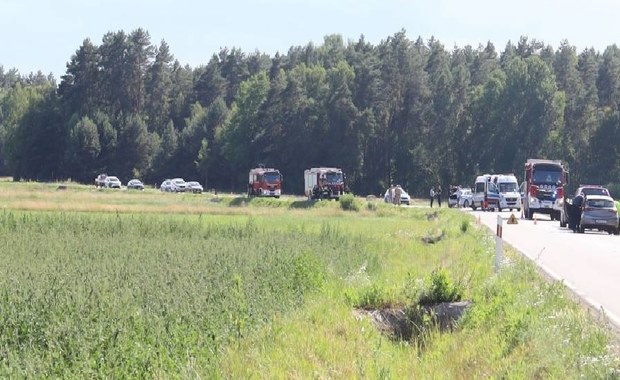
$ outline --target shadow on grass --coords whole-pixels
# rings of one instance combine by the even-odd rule
[[[291,202],[290,206],[288,206],[292,209],[306,209],[314,207],[314,205],[319,201],[317,200],[309,200],[305,199],[307,200],[300,200]]]
[[[251,201],[253,199],[246,197],[236,197],[230,201],[229,206],[234,207],[244,206],[248,205]]]
[[[237,197],[232,199],[228,204],[231,207],[244,207],[253,204],[257,206],[287,207],[291,209],[309,209],[315,207],[315,206],[319,200],[296,200],[291,202],[284,200],[273,198],[256,198],[248,197],[242,196],[244,197]]]

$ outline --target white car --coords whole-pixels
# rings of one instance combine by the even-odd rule
[[[104,181],[104,187],[109,188],[116,188],[120,189],[121,187],[121,182],[117,177],[113,176],[107,176]]]
[[[187,188],[187,185],[185,181],[181,178],[176,178],[174,179],[168,179],[164,180],[160,186],[160,190],[163,192],[185,192]]]
[[[175,178],[171,180],[172,182],[172,188],[174,192],[185,192],[187,189],[187,183],[181,178]]]
[[[400,203],[403,204],[410,205],[411,203],[410,197],[408,193],[405,190],[401,188],[401,192]],[[391,200],[390,189],[387,189],[384,195],[384,201],[387,203],[391,203]]]
[[[461,194],[457,194],[457,202],[458,207],[467,208],[471,206],[472,202],[472,198],[473,194],[471,189],[469,188],[463,188],[459,190]]]

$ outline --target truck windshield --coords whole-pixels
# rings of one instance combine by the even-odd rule
[[[499,189],[501,193],[514,192],[518,192],[518,188],[517,183],[499,183]]]
[[[326,174],[326,180],[328,184],[339,184],[343,182],[343,180],[342,173],[332,172],[330,172]]]
[[[534,169],[533,176],[532,180],[533,184],[537,184],[556,185],[559,181],[561,182],[562,177],[562,173],[561,169],[554,170],[550,170],[546,168],[542,169]]]
[[[265,182],[272,184],[274,183],[278,183],[280,180],[280,173],[278,172],[267,172],[264,174],[264,178]]]

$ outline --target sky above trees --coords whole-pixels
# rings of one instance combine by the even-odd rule
[[[565,38],[580,51],[591,46],[600,51],[620,40],[620,33],[615,16],[620,14],[620,2],[608,0],[577,1],[525,0],[517,2],[443,0],[425,1],[397,0],[245,0],[222,2],[195,1],[149,0],[124,1],[120,0],[3,0],[0,27],[0,64],[6,69],[17,68],[22,75],[40,70],[45,74],[51,73],[58,79],[66,72],[66,63],[86,37],[97,43],[107,31],[132,30],[140,27],[149,31],[152,41],[157,43],[163,39],[170,45],[172,54],[182,63],[194,67],[206,64],[211,56],[223,47],[237,47],[246,52],[257,50],[272,55],[277,52],[284,53],[292,46],[305,45],[309,42],[321,44],[325,35],[340,34],[346,40],[357,40],[361,34],[374,45],[403,28],[413,40],[420,35],[423,39],[438,38],[448,49],[470,45],[476,47],[489,41],[502,50],[508,41],[518,42],[520,35],[540,40],[557,48]]]

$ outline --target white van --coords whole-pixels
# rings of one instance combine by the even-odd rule
[[[500,194],[499,211],[503,209],[508,209],[511,211],[515,209],[520,212],[522,206],[521,197],[518,183],[514,174],[496,174],[492,176],[492,182],[494,182],[499,190]]]
[[[471,206],[474,211],[478,208],[484,211],[489,210],[495,210],[499,208],[500,196],[499,191],[496,185],[492,180],[492,177],[489,173],[476,177],[472,195]]]

